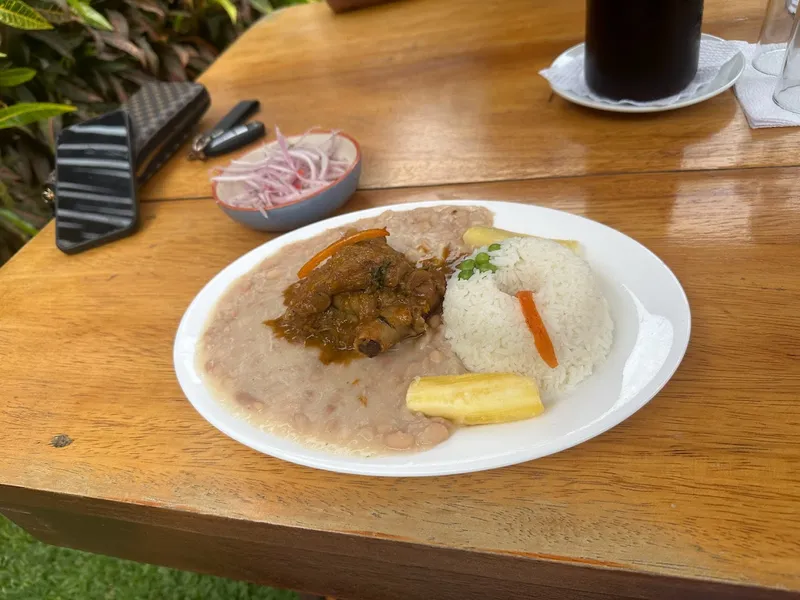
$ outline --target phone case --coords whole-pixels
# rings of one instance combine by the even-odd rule
[[[129,218],[129,224],[124,227],[79,243],[65,244],[59,231],[63,227],[73,228],[76,222],[74,213],[82,214],[79,208],[71,208],[62,215],[60,211],[61,205],[56,205],[55,216],[55,236],[56,246],[66,254],[75,254],[125,237],[135,232],[139,225],[139,208],[137,194],[137,184],[130,185],[132,192],[129,201],[129,207],[119,203],[119,199],[115,200],[114,212],[113,216],[119,218]],[[135,156],[130,117],[126,110],[117,110],[85,122],[88,125],[100,124],[107,127],[108,123],[103,122],[117,114],[121,119],[125,133],[125,144],[131,157]],[[135,173],[135,161],[126,162],[126,180],[132,183]],[[60,158],[57,150],[56,162],[58,165]],[[66,156],[67,160],[74,157]]]
[[[199,121],[210,106],[210,97],[205,87],[201,84],[189,82],[147,83],[122,107],[130,116],[132,142],[135,156],[137,184],[141,185],[149,179],[179,148],[190,136],[194,127]],[[55,201],[55,170],[48,179],[44,194],[45,200],[51,202]]]

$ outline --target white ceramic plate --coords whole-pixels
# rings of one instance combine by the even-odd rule
[[[734,85],[743,72],[746,66],[746,60],[740,51],[722,66],[714,79],[700,88],[692,95],[677,103],[665,106],[640,106],[628,104],[616,104],[611,102],[597,101],[589,97],[577,94],[570,90],[556,86],[551,86],[554,92],[563,98],[576,104],[600,110],[625,113],[648,113],[674,110],[697,104],[713,97],[725,91]],[[559,56],[553,64],[566,60],[573,60],[582,56],[584,52],[584,42],[567,50]],[[713,40],[722,39],[708,34],[702,34],[702,39]]]
[[[181,387],[196,410],[221,432],[260,452],[295,463],[337,472],[381,476],[427,476],[464,473],[506,466],[550,455],[589,440],[622,422],[646,404],[667,383],[683,358],[690,337],[690,311],[687,298],[678,280],[660,259],[634,240],[606,226],[578,216],[541,207],[503,202],[452,201],[404,204],[347,214],[296,230],[256,248],[226,267],[204,287],[187,309],[178,329],[174,347],[174,365]],[[542,417],[513,423],[459,429],[448,441],[425,452],[368,458],[334,454],[308,448],[265,432],[231,415],[212,396],[195,367],[195,350],[209,313],[230,284],[287,244],[316,235],[322,231],[390,210],[406,211],[420,206],[461,205],[485,206],[495,214],[496,227],[548,237],[576,239],[582,244],[584,256],[591,264],[601,282],[615,322],[614,346],[606,362],[574,391],[547,405]]]

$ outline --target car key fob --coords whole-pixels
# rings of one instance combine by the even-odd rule
[[[221,155],[235,150],[263,136],[266,130],[261,122],[255,122],[245,125],[244,121],[250,116],[259,110],[260,103],[256,100],[247,100],[240,102],[217,123],[212,130],[195,138],[189,153],[189,160],[204,160],[209,157]]]
[[[203,150],[203,154],[207,157],[219,156],[236,150],[264,136],[265,134],[265,127],[263,123],[257,121],[253,121],[245,124],[236,126],[221,133],[216,136],[211,138]]]

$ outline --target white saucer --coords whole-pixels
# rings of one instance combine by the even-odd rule
[[[693,105],[713,97],[732,87],[743,72],[746,66],[746,60],[743,54],[739,52],[721,67],[714,79],[701,87],[692,95],[674,104],[641,106],[632,104],[617,104],[610,101],[600,101],[551,84],[552,89],[556,94],[573,103],[600,110],[625,113],[647,113],[673,110]],[[561,61],[570,61],[581,57],[584,52],[585,43],[581,43],[565,51],[553,62],[554,67]],[[702,40],[720,40],[720,38],[707,34],[702,34]]]

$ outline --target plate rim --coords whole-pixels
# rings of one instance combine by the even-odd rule
[[[666,112],[688,107],[708,100],[730,89],[738,80],[744,72],[747,66],[747,61],[742,52],[738,51],[729,61],[740,58],[740,67],[734,76],[722,86],[701,95],[692,96],[676,104],[664,106],[654,106],[618,105],[595,101],[575,94],[562,88],[555,86],[548,81],[552,91],[557,95],[567,101],[588,108],[608,112],[639,114]],[[552,62],[549,68],[563,57],[585,45],[585,42],[580,42],[564,51]],[[702,32],[701,38],[725,41],[723,38]]]
[[[456,475],[502,468],[531,461],[558,453],[581,444],[610,430],[629,418],[658,395],[672,378],[682,363],[691,339],[692,321],[691,306],[681,282],[667,264],[651,250],[635,239],[601,222],[569,212],[535,204],[497,200],[473,199],[457,200],[431,200],[378,206],[339,215],[316,222],[271,239],[243,254],[222,268],[199,290],[185,310],[176,331],[173,346],[173,369],[183,394],[194,410],[216,429],[237,442],[262,454],[297,465],[343,474],[382,477],[423,477]],[[400,212],[434,206],[472,206],[489,208],[500,206],[519,209],[531,208],[588,222],[616,235],[626,238],[662,265],[679,294],[686,318],[684,331],[685,341],[679,349],[674,362],[660,377],[656,386],[647,398],[630,402],[606,419],[599,428],[592,428],[574,436],[565,436],[545,454],[517,451],[498,456],[476,458],[470,464],[459,462],[454,465],[403,465],[369,464],[372,458],[325,453],[326,458],[298,456],[292,452],[273,448],[269,451],[250,441],[247,435],[208,414],[186,389],[191,373],[184,373],[181,362],[185,354],[179,346],[186,336],[187,322],[202,300],[218,280],[229,278],[225,286],[225,290],[242,275],[227,275],[239,264],[246,263],[257,256],[259,263],[287,245],[359,219],[368,218],[392,210]],[[203,387],[213,395],[202,382],[202,377],[195,372]],[[273,434],[263,432],[263,436],[279,438]],[[270,245],[274,246],[274,252],[264,251]],[[203,313],[207,320],[210,308]],[[197,350],[193,345],[192,359]],[[323,452],[306,448],[308,452]],[[246,274],[257,265],[251,265]],[[212,306],[220,299],[218,294]]]

